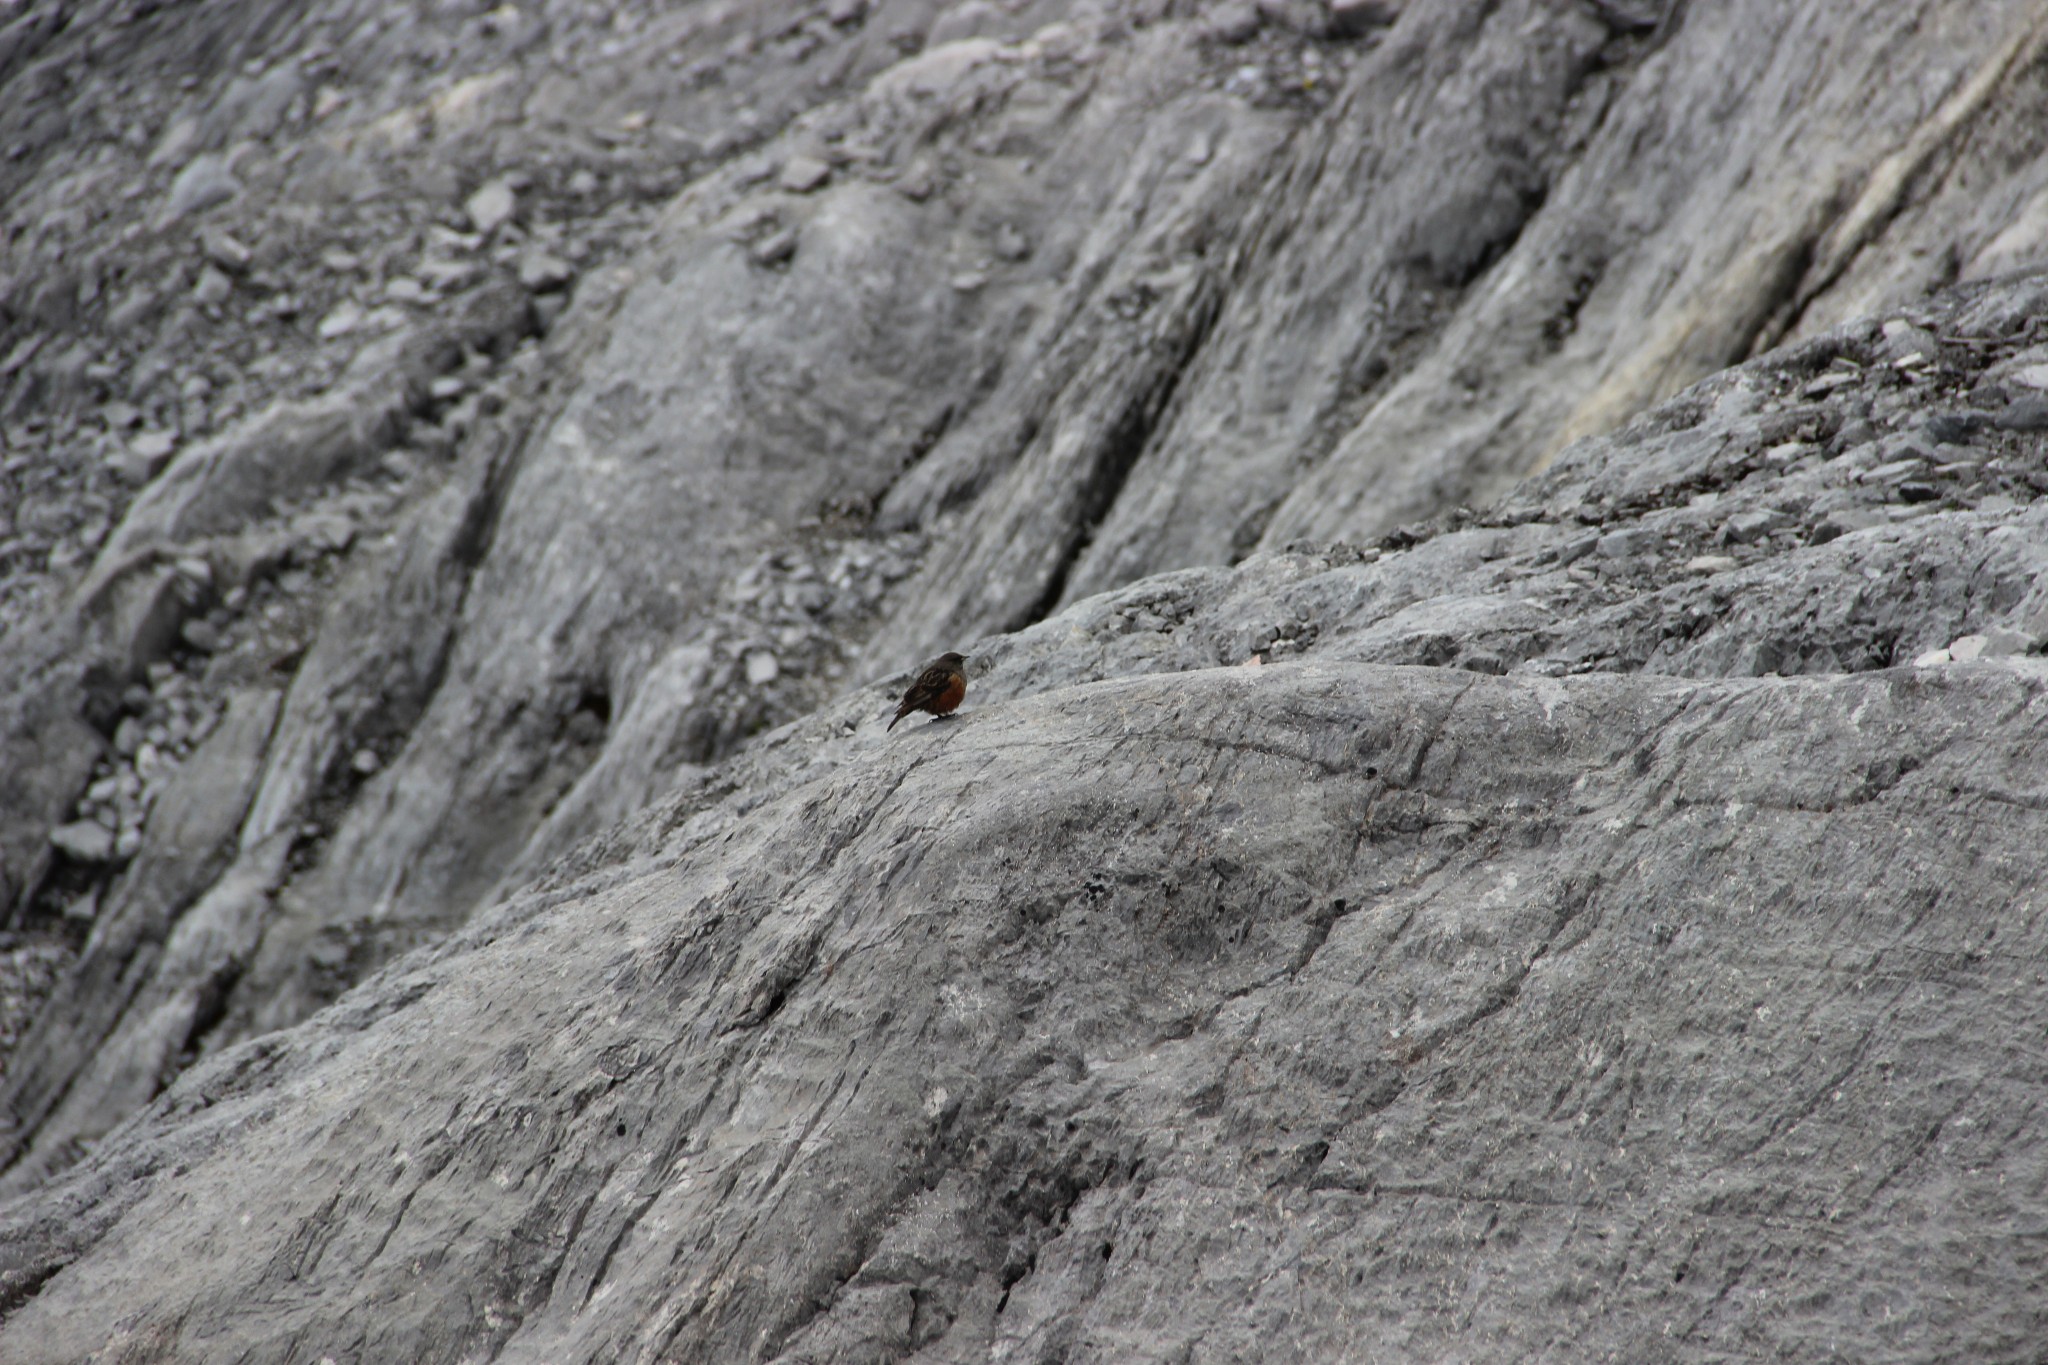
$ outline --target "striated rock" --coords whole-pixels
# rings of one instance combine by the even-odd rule
[[[1578,1355],[1642,1355],[1680,1312],[1701,1348],[1796,1352],[1817,1339],[1868,1359],[1999,1354],[2040,1329],[2021,1260],[1985,1254],[2042,1217],[2026,1139],[1993,1119],[2029,1102],[2025,1076],[1959,1085],[1975,1059],[2040,1026],[2027,916],[2048,665],[2020,656],[1903,670],[1925,642],[1983,657],[2048,611],[2048,520],[2038,504],[1938,512],[1812,545],[1777,539],[1698,556],[1747,505],[1808,506],[1830,473],[1786,445],[1823,447],[1856,394],[1806,395],[1814,359],[1853,333],[1716,376],[1483,509],[1412,528],[1376,552],[1313,544],[1142,581],[970,649],[980,672],[960,721],[888,735],[889,683],[853,691],[682,785],[459,931],[294,1029],[230,1048],[187,1072],[136,1122],[0,1215],[5,1284],[37,1287],[0,1325],[9,1359],[67,1359],[101,1348],[108,1283],[165,1354],[284,1353],[294,1341],[362,1335],[366,1355],[595,1359],[628,1353],[804,1359],[879,1351],[975,1355],[1041,1340],[1142,1360],[1201,1349],[1320,1356],[1467,1350],[1478,1314],[1500,1359],[1567,1338]],[[281,870],[258,828],[243,831],[244,863],[196,906],[170,999],[242,958]],[[247,1286],[310,1241],[289,1305],[251,1309]],[[1599,538],[1654,533],[1666,553],[1586,554],[1587,519]],[[1944,303],[1943,326],[1961,329],[2003,301],[1995,290]],[[1339,1311],[1362,1295],[1412,1306],[1392,1318]],[[1598,1312],[1557,1309],[1597,1270]],[[333,971],[354,949],[324,937],[308,959]],[[719,1265],[762,1267],[718,1293]],[[122,1057],[158,1035],[124,1024]]]
[[[2025,1241],[2041,1220],[2014,1040],[2038,1034],[2031,895],[2048,567],[2040,329],[2039,15],[2027,4],[1359,4],[897,3],[584,15],[569,5],[374,7],[331,1],[262,17],[233,2],[61,25],[34,8],[0,29],[0,314],[17,330],[0,367],[0,929],[61,944],[42,957],[0,945],[0,1358],[984,1358],[2017,1357],[2043,1334]],[[960,719],[883,736],[903,668],[946,647],[977,660]],[[65,856],[51,834],[84,825],[109,861]]]
[[[1471,1338],[1454,1309],[1482,1313],[1503,1358],[1563,1333],[1583,1352],[1653,1351],[1671,1312],[1686,1312],[1705,1352],[1735,1338],[1786,1352],[1823,1337],[1865,1356],[1997,1353],[2037,1327],[2020,1264],[1965,1249],[2020,1234],[2039,1214],[2026,1145],[1994,1122],[2027,1094],[2023,1078],[1958,1086],[1957,1062],[2036,1027],[2025,964],[1960,948],[1989,930],[2012,943],[2031,817],[1962,813],[1950,788],[2010,792],[2048,753],[1992,726],[2048,683],[2038,671],[1978,670],[1929,686],[1888,673],[1794,682],[1512,678],[1312,661],[1262,669],[1173,672],[977,707],[965,721],[847,752],[744,814],[744,799],[655,819],[642,856],[520,899],[302,1029],[221,1056],[176,1085],[149,1117],[6,1223],[13,1275],[56,1275],[0,1329],[12,1360],[77,1358],[106,1341],[102,1286],[124,1274],[124,1332],[153,1332],[161,1357],[360,1334],[366,1355],[591,1359],[628,1352],[806,1358],[862,1342],[960,1355],[1056,1336],[1132,1359],[1230,1348],[1340,1357],[1387,1343],[1430,1354]],[[1589,1314],[1553,1317],[1556,1296],[1632,1242],[1645,1249]],[[252,1306],[244,1286],[308,1241],[290,1306]],[[1794,871],[1879,846],[1895,875],[1877,880]],[[1335,1311],[1364,1292],[1413,1305],[1394,1319]],[[718,1266],[740,1258],[764,1268],[715,1295]],[[1884,1300],[1906,1328],[1835,1305]],[[1223,1247],[1196,1230],[1216,1217],[1238,1230]]]

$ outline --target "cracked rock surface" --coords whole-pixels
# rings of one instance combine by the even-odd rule
[[[99,0],[26,7],[0,34],[0,1317],[0,1359],[660,1360],[2023,1357],[2048,1331],[2038,1052],[2048,991],[2038,900],[2048,681],[2048,23],[2027,3],[963,3],[160,6]],[[948,646],[973,656],[960,715],[881,730],[912,664]]]
[[[1855,326],[1707,380],[1491,506],[1360,545],[1309,546],[1147,580],[973,647],[984,671],[960,717],[884,736],[888,688],[860,689],[771,734],[570,855],[439,945],[399,961],[309,1021],[203,1059],[113,1137],[0,1216],[11,1311],[0,1331],[9,1359],[64,1361],[106,1348],[283,1359],[344,1343],[362,1359],[891,1359],[1437,1356],[1800,1356],[1820,1340],[1867,1361],[2020,1355],[2043,1331],[2038,1067],[2048,962],[2035,896],[2048,712],[2039,584],[2048,528],[2028,491],[2045,466],[2040,436],[1983,426],[1934,501],[1853,477],[1862,428],[1918,427],[1945,391],[2033,361],[2023,335],[2048,291],[2040,279],[1950,295],[1913,315],[1953,349],[1912,377],[1884,371],[1881,325]],[[1724,528],[1769,510],[1769,533]]]

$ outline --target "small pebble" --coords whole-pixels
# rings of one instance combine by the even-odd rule
[[[1916,457],[1888,462],[1863,471],[1858,477],[1860,482],[1869,483],[1895,482],[1920,471],[1924,466],[1924,462]]]
[[[1246,42],[1258,34],[1263,18],[1255,6],[1245,0],[1226,0],[1210,10],[1203,20],[1201,27],[1205,36],[1222,43],[1234,45]]]
[[[516,194],[506,180],[498,179],[487,183],[474,192],[464,203],[464,211],[473,229],[482,236],[489,236],[513,217],[517,208]]]
[[[567,262],[547,252],[535,250],[522,255],[518,268],[518,277],[522,286],[531,292],[538,293],[564,289],[574,278],[574,270]]]
[[[1858,382],[1862,376],[1858,372],[1837,370],[1826,373],[1809,382],[1802,390],[1802,395],[1810,398],[1821,397],[1835,390]]]
[[[1604,557],[1620,559],[1633,557],[1652,548],[1655,538],[1650,532],[1640,528],[1628,528],[1607,533],[1599,537],[1596,546],[1599,553]]]
[[[791,193],[808,194],[821,188],[830,180],[831,168],[829,164],[816,158],[803,155],[792,156],[783,166],[778,181],[780,188]]]
[[[220,652],[227,643],[225,634],[203,618],[193,618],[185,622],[180,630],[180,635],[187,644],[199,652],[209,654]]]
[[[1745,544],[1761,539],[1782,523],[1784,518],[1778,513],[1766,510],[1753,510],[1730,517],[1724,522],[1718,537],[1722,544]]]
[[[752,258],[759,264],[766,266],[776,265],[789,260],[795,253],[797,246],[797,235],[794,229],[786,227],[773,232],[754,245],[751,251]]]
[[[67,856],[80,862],[105,862],[113,855],[115,844],[113,833],[95,821],[83,820],[59,826],[50,832],[50,843]]]
[[[233,294],[233,284],[229,277],[216,266],[209,264],[202,271],[193,289],[193,299],[202,306],[214,307],[223,303]]]
[[[362,308],[350,301],[345,301],[327,314],[316,326],[316,334],[324,340],[336,339],[354,332],[362,325],[364,315]]]

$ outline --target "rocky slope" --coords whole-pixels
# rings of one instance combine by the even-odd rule
[[[2038,1039],[2048,1004],[2037,890],[2048,723],[2048,502],[2035,380],[2048,348],[2021,340],[2048,301],[2044,276],[1842,333],[1709,380],[1481,512],[1403,531],[1372,547],[1305,547],[1148,579],[975,647],[985,669],[965,718],[885,735],[886,687],[859,690],[759,742],[306,1022],[209,1057],[81,1162],[6,1210],[7,1358],[720,1359],[1182,1358],[1800,1356],[1825,1347],[1857,1359],[2020,1358],[2045,1328]]]
[[[2035,915],[2048,377],[2043,261],[2048,27],[2029,6],[1784,6],[925,4],[494,10],[37,8],[0,30],[7,201],[0,881],[15,904],[0,1336],[6,1358],[144,1357],[895,1358],[1604,1353],[2016,1356],[2041,1331],[2039,1080],[2020,1049],[2042,1027]],[[974,642],[971,718],[880,738],[891,682],[926,650]],[[1781,340],[1793,344],[1652,406],[1688,382]]]

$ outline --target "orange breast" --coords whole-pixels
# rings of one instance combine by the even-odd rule
[[[930,713],[937,715],[949,714],[961,704],[966,691],[966,682],[963,676],[955,674],[944,688],[930,703]]]

